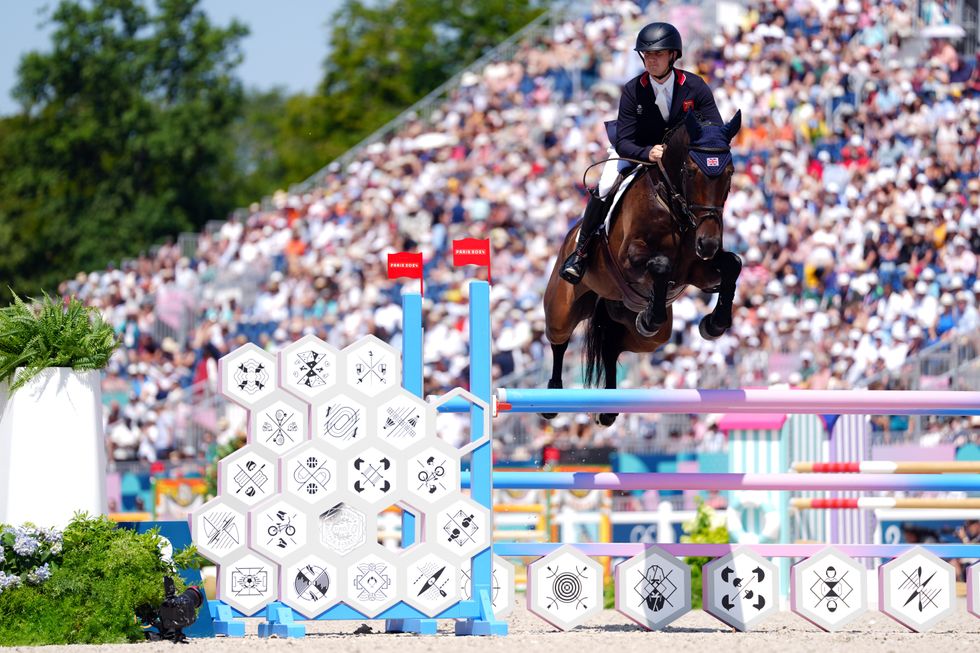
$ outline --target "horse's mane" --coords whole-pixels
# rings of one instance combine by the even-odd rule
[[[666,146],[663,161],[664,169],[671,171],[678,170],[686,159],[688,154],[690,143],[689,135],[684,122],[682,122],[671,128],[664,136],[663,142]]]

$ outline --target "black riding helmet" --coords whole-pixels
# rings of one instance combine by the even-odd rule
[[[655,22],[647,25],[641,29],[637,37],[635,51],[640,52],[667,50],[674,50],[678,51],[677,60],[682,57],[682,37],[676,28],[672,24],[661,22]]]

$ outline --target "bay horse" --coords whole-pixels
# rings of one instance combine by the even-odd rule
[[[586,336],[585,384],[605,384],[606,389],[615,389],[617,359],[622,352],[651,353],[669,340],[672,329],[671,303],[691,284],[705,292],[720,294],[715,309],[700,321],[699,332],[706,339],[718,339],[732,324],[732,303],[742,261],[736,254],[723,250],[722,214],[734,171],[729,144],[741,127],[740,111],[725,125],[704,124],[689,111],[684,122],[664,135],[665,153],[659,164],[645,164],[614,210],[609,234],[602,229],[586,273],[580,284],[572,285],[559,277],[560,265],[576,246],[577,224],[565,237],[544,295],[545,334],[552,346],[553,366],[548,388],[562,388],[563,358],[573,331],[580,322],[589,319]],[[596,416],[597,423],[609,427],[619,414],[603,413]],[[541,415],[548,420],[555,417],[554,413]]]

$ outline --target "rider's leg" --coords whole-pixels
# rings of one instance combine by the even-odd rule
[[[588,247],[592,237],[603,223],[608,206],[606,200],[609,193],[619,174],[619,167],[620,161],[608,161],[604,166],[596,194],[590,196],[578,232],[575,250],[564,262],[560,271],[561,278],[574,285],[580,282],[586,271],[588,259]],[[610,147],[610,155],[616,157],[615,153]]]

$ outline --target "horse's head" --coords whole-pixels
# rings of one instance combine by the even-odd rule
[[[722,219],[723,208],[730,190],[731,180],[734,169],[730,149],[730,142],[740,129],[741,115],[739,110],[728,124],[720,125],[700,122],[692,111],[687,114],[683,129],[677,128],[668,138],[665,154],[665,169],[671,177],[676,190],[682,195],[688,216],[681,216],[691,222],[695,232],[695,250],[698,257],[704,260],[711,260],[722,247],[723,228]]]

